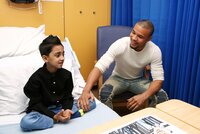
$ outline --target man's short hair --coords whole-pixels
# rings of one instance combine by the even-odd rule
[[[60,40],[57,36],[49,35],[49,36],[45,38],[42,42],[39,47],[39,49],[41,56],[44,55],[48,56],[50,52],[51,52],[53,47],[58,45],[62,45],[63,46]]]
[[[150,36],[152,36],[154,32],[154,26],[152,22],[150,20],[146,19],[141,19],[143,20],[140,20],[136,23],[141,26],[142,26],[142,27],[150,30],[151,32],[150,31]]]

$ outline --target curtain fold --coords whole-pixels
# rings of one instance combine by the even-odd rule
[[[155,26],[155,30],[152,41],[157,44],[160,48],[162,52],[163,56],[163,64],[165,72],[165,79],[163,87],[168,93],[170,98],[176,98],[200,107],[200,1],[198,0],[112,0],[111,25],[121,25],[134,26],[137,21],[141,19],[149,19],[153,22]]]

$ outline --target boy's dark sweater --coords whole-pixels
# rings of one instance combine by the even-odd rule
[[[46,65],[45,63],[44,66],[38,69],[29,79],[24,88],[24,92],[29,99],[30,99],[28,108],[27,109],[27,113],[31,112],[32,111],[37,111],[48,116],[52,118],[55,114],[55,113],[49,110],[48,107],[54,105],[56,106],[61,104],[63,109],[71,109],[73,104],[73,99],[72,92],[73,88],[72,73],[67,70],[62,68],[57,70],[55,73],[51,73],[47,70]]]

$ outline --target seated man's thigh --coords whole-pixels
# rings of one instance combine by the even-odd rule
[[[133,80],[129,89],[129,91],[133,92],[135,94],[140,94],[146,91],[149,87],[151,81],[149,79],[143,78],[138,78],[140,79]]]
[[[116,76],[111,76],[103,85],[100,89],[100,94],[99,92],[100,97],[99,95],[101,101],[104,102],[106,102],[109,98],[111,99],[116,95],[117,95],[125,91],[126,91],[127,87],[127,84],[123,81],[124,80]]]

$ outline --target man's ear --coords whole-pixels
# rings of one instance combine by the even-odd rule
[[[42,58],[45,63],[48,62],[48,56],[44,55],[42,55]]]

